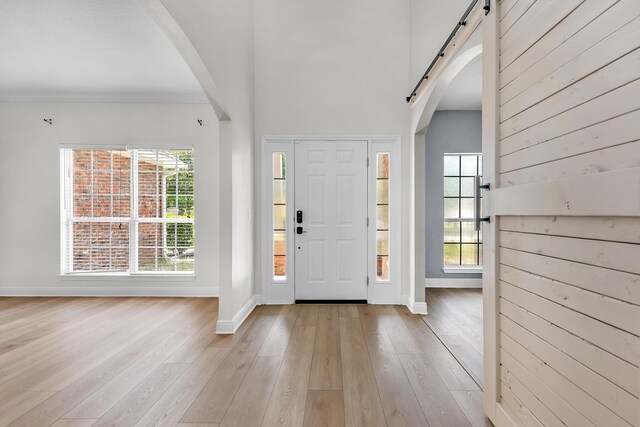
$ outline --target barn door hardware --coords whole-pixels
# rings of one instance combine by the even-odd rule
[[[475,178],[474,204],[474,231],[480,231],[480,222],[490,222],[490,216],[481,217],[481,211],[480,196],[481,190],[490,190],[490,183],[482,184],[481,181],[481,177],[477,175]]]

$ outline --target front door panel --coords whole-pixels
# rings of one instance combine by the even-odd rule
[[[295,287],[296,299],[367,299],[367,141],[295,141],[295,211],[302,211],[302,223],[295,223]]]

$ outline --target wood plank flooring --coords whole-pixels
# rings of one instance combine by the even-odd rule
[[[484,426],[486,421],[481,409],[482,391],[422,319],[401,306],[331,305],[258,306],[234,336],[216,336],[217,299],[146,298],[0,298],[0,426],[262,426]]]
[[[422,317],[427,324],[470,375],[479,386],[483,389],[483,354],[482,289],[426,288],[426,296],[428,315]]]

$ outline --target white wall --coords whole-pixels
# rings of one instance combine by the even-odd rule
[[[221,185],[231,187],[222,190],[223,198],[220,208],[227,209],[227,204],[223,196],[229,193],[231,210],[228,214],[223,214],[222,232],[231,228],[231,247],[222,249],[221,267],[231,264],[231,284],[225,279],[221,285],[219,331],[221,322],[229,322],[242,316],[242,308],[251,303],[254,295],[254,235],[253,216],[254,194],[254,47],[253,0],[196,0],[188,2],[177,0],[161,0],[163,4],[192,44],[217,87],[220,97],[217,101],[225,107],[231,121],[221,123],[225,130],[222,135],[230,137],[227,141],[221,140],[221,171],[228,172],[228,176],[221,176]]]
[[[422,76],[431,62],[470,3],[470,0],[411,0],[411,52],[410,77],[412,88]]]
[[[257,156],[260,152],[260,136],[268,135],[401,135],[404,143],[408,141],[408,107],[403,97],[409,89],[410,23],[409,0],[350,1],[332,0],[319,2],[315,1],[262,0],[255,3],[255,43],[256,125],[255,136]],[[260,241],[256,246],[256,260],[260,263]],[[256,188],[260,188],[260,172],[256,170]],[[256,208],[260,207],[260,199],[256,197]]]
[[[3,201],[0,222],[0,294],[53,294],[67,292],[75,294],[110,293],[130,294],[146,292],[144,288],[156,288],[150,294],[177,293],[209,295],[218,289],[218,189],[216,176],[218,153],[218,123],[209,104],[195,104],[32,102],[0,102],[0,197]],[[196,215],[195,219],[196,261],[196,277],[194,281],[181,282],[128,280],[118,281],[63,281],[56,276],[60,273],[59,144],[105,145],[112,144],[126,144],[153,147],[164,147],[192,145],[195,151],[195,175]],[[53,125],[45,123],[43,118],[52,118]],[[199,126],[197,119],[203,119],[203,126]]]
[[[425,265],[425,277],[433,279],[481,279],[481,273],[464,273],[460,274],[444,273],[443,269],[444,261],[443,245],[444,239],[443,215],[444,209],[444,153],[481,153],[481,133],[482,129],[481,120],[481,111],[451,111],[436,111],[431,120],[425,136],[425,172],[426,177],[425,188],[425,228],[426,232]]]

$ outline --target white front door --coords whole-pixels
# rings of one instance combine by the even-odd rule
[[[295,300],[367,300],[367,141],[295,141]]]

